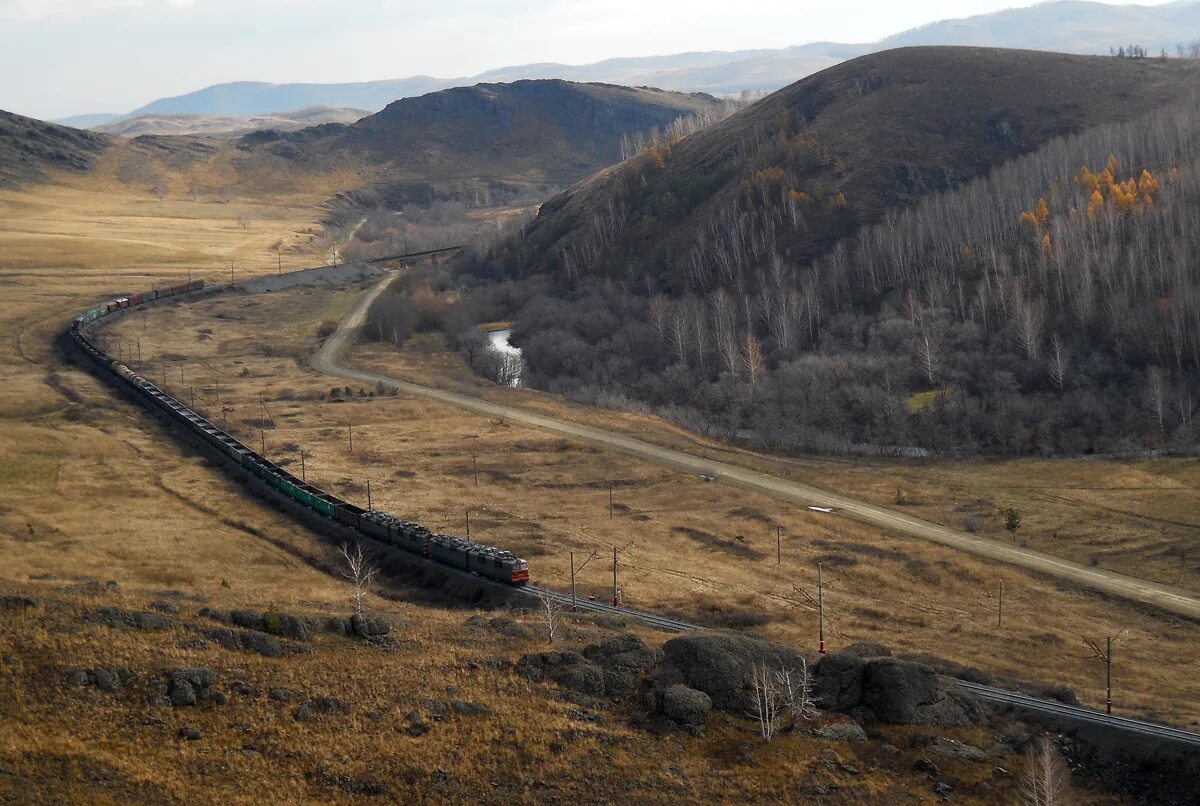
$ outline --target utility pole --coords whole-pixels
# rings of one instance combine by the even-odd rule
[[[349,443],[349,449],[350,453],[353,453],[353,436],[352,423],[348,423]]]
[[[613,577],[612,600],[612,604],[617,607],[618,603],[618,550],[614,545],[613,552]],[[610,484],[610,493],[611,491],[611,482]],[[611,516],[611,508],[610,510],[610,518]]]
[[[479,482],[478,478],[477,461],[477,455],[473,450],[472,455],[472,460],[474,481],[474,485],[478,486]]]
[[[181,363],[180,368],[181,387],[185,386],[184,371],[184,367]]]
[[[230,262],[230,276],[231,278],[230,283],[232,284],[234,281],[234,262],[232,259]]]
[[[219,406],[221,403],[220,391],[219,384],[219,376],[215,380],[216,398]]]
[[[1106,637],[1106,651],[1105,655],[1106,667],[1106,713],[1111,715],[1112,711],[1112,636]]]
[[[300,453],[302,476],[302,482],[306,482],[305,456],[305,452],[302,448]]]
[[[266,458],[265,435],[265,430],[261,426],[260,428],[261,448],[263,457]]]
[[[1113,652],[1112,647],[1115,638],[1119,638],[1124,631],[1123,629],[1117,636],[1106,636],[1106,648],[1102,651],[1095,642],[1087,638],[1082,639],[1097,658],[1105,663],[1106,671],[1106,713],[1112,714],[1112,662]]]
[[[137,360],[140,367],[142,360],[142,356],[140,344],[140,338],[137,338]]]
[[[371,484],[371,480],[369,478],[367,481],[367,488],[368,510],[372,510]]]
[[[466,534],[468,541],[470,538],[470,512],[468,509],[466,512]]]
[[[781,565],[781,526],[776,524],[777,552],[777,565]]]
[[[574,551],[570,551],[571,576],[570,579],[571,585],[572,607],[574,613],[577,609],[576,582],[577,574],[590,562],[599,556],[593,551],[586,560],[577,568],[575,566]]]
[[[818,604],[819,626],[819,654],[826,654],[824,630],[823,595],[823,578],[822,565],[819,561],[817,564],[818,576]]]

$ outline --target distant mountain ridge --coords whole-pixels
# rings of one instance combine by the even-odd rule
[[[335,107],[311,107],[293,112],[248,116],[203,115],[188,114],[174,115],[145,115],[108,122],[92,127],[93,131],[125,137],[136,137],[144,135],[192,135],[214,137],[232,137],[263,129],[294,131],[305,127],[330,123],[349,124],[369,115],[366,110]]]
[[[452,87],[483,83],[552,78],[583,82],[603,82],[693,92],[727,94],[745,91],[773,91],[825,68],[865,54],[903,46],[953,44],[1045,50],[1081,54],[1105,54],[1116,45],[1139,44],[1154,56],[1164,49],[1173,54],[1176,45],[1200,39],[1200,2],[1189,0],[1157,6],[1128,5],[1120,6],[1077,0],[1065,0],[964,18],[938,21],[870,43],[815,42],[782,49],[690,52],[660,56],[616,58],[585,65],[544,63],[497,68],[471,77],[439,78],[422,75],[396,79],[338,84],[238,82],[215,85],[179,96],[160,99],[122,116],[76,116],[59,122],[67,125],[94,126],[139,116],[191,114],[233,116],[265,115],[317,106],[348,107],[377,112],[392,101]]]

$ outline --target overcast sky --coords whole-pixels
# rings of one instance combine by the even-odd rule
[[[742,0],[297,0],[0,0],[0,108],[45,119],[92,112],[126,112],[156,99],[234,80],[333,82],[395,78],[418,74],[459,78],[502,66],[548,61],[581,64],[612,57],[663,54],[685,51],[782,47],[820,40],[867,42],[934,20],[1033,4],[1019,0]]]

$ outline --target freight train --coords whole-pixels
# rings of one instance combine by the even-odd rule
[[[192,281],[111,300],[86,311],[74,319],[70,327],[70,336],[79,349],[101,369],[128,387],[144,401],[157,408],[250,474],[258,483],[278,492],[320,515],[384,543],[450,567],[511,585],[525,585],[529,579],[528,563],[508,551],[451,535],[436,533],[418,524],[381,511],[365,510],[296,477],[210,422],[98,347],[92,336],[93,323],[128,309],[166,298],[203,291],[204,281]]]

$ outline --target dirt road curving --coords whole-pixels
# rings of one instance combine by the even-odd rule
[[[737,485],[795,505],[825,507],[865,523],[974,554],[984,558],[1014,565],[1092,590],[1151,605],[1171,613],[1200,620],[1200,600],[1181,590],[1103,569],[1093,568],[1046,554],[962,532],[883,507],[754,470],[660,446],[630,436],[551,417],[465,395],[390,378],[385,375],[342,365],[339,357],[345,345],[363,323],[368,308],[391,280],[391,275],[372,288],[315,355],[311,364],[319,371],[345,379],[374,384],[381,382],[406,393],[440,401],[489,417],[499,418],[567,436],[691,473],[715,475],[720,482]]]

